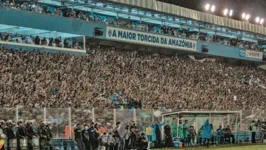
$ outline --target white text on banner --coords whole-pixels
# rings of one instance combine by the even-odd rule
[[[148,33],[137,31],[122,29],[114,27],[111,27],[107,26],[106,38],[109,39],[127,42],[130,42],[138,44],[143,44],[147,45],[163,47],[167,48],[180,49],[194,51],[196,51],[196,48],[197,42],[193,40],[190,40],[178,38],[167,36],[156,34]]]
[[[246,50],[246,57],[251,58],[258,59],[262,60],[263,56],[263,53],[262,52],[258,52],[253,50]]]

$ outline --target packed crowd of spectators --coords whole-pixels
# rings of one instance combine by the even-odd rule
[[[0,31],[0,41],[11,42],[29,44],[33,44],[42,46],[59,47],[77,49],[83,49],[83,43],[81,42],[79,42],[78,38],[74,39],[62,39],[61,37],[49,38],[38,36],[39,35],[35,36],[22,35],[7,33],[8,32],[1,33]]]
[[[99,47],[90,50],[87,56],[78,56],[67,54],[56,54],[44,53],[37,51],[29,51],[25,52],[12,50],[1,48],[0,55],[0,105],[6,107],[12,107],[19,105],[30,107],[90,107],[121,108],[120,104],[126,104],[130,103],[134,107],[140,107],[149,109],[161,107],[183,109],[199,109],[236,110],[243,109],[247,110],[256,109],[265,109],[266,103],[265,99],[266,95],[265,88],[266,83],[265,72],[256,69],[256,67],[243,65],[238,65],[231,63],[225,63],[220,60],[213,61],[198,61],[195,59],[172,56],[145,54],[137,52],[128,52],[115,50],[112,48],[103,48]]]
[[[124,19],[112,17],[98,15],[96,14],[73,9],[67,8],[62,9],[48,6],[41,6],[39,3],[31,4],[24,2],[20,4],[16,4],[7,2],[2,4],[3,7],[8,7],[13,9],[17,9],[34,12],[38,13],[42,13],[52,15],[72,18],[74,19],[78,19],[100,23],[107,24],[115,26],[148,32],[164,34],[181,38],[185,38],[204,41],[213,42],[219,43],[224,45],[250,49],[250,50],[263,51],[263,48],[259,47],[257,44],[245,41],[235,39],[231,39],[219,36],[209,35],[205,33],[201,33],[193,31],[171,27],[166,25],[160,25],[144,23],[145,22],[131,20],[130,17],[128,19]]]

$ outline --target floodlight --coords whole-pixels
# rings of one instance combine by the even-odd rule
[[[212,5],[211,8],[211,12],[214,12],[216,7],[214,6],[216,5]]]
[[[260,22],[261,26],[264,22],[264,19],[261,19]]]
[[[246,22],[247,21],[250,19],[250,15],[248,13],[245,18]]]
[[[205,6],[205,10],[208,11],[209,11],[210,7],[210,4],[206,4]]]
[[[259,23],[260,21],[260,17],[256,17],[255,21],[257,22],[255,23]]]
[[[228,9],[225,9],[223,13],[226,17],[228,13]]]
[[[229,13],[229,16],[232,16],[233,14],[233,10],[231,9]]]
[[[246,13],[243,13],[242,15],[242,19],[245,19],[246,17]]]

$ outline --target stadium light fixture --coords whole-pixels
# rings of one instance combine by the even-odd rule
[[[214,12],[216,7],[214,6],[216,5],[212,5],[211,8],[211,12]]]
[[[265,24],[264,23],[264,19],[261,19],[260,22],[261,25]]]
[[[233,10],[231,8],[230,10],[226,8],[226,10],[225,8],[223,12],[224,16],[230,16],[230,18],[233,14]]]
[[[233,16],[233,12],[232,8],[229,12],[229,16],[232,17]]]
[[[247,22],[250,18],[250,15],[248,13],[245,17],[245,19]]]
[[[229,9],[225,9],[223,12],[224,16],[227,16],[229,11],[227,10]]]
[[[260,17],[256,17],[255,21],[256,23],[260,23]]]
[[[243,13],[242,15],[242,19],[245,19],[246,17],[246,13]]]
[[[210,4],[206,4],[205,6],[205,10],[208,11],[210,10]]]

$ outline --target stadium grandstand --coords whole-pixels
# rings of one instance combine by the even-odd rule
[[[226,149],[241,145],[264,147],[266,127],[266,29],[263,18],[265,2],[259,0],[251,5],[258,8],[243,10],[244,6],[249,5],[249,0],[240,5],[240,1],[217,1],[213,3],[207,1],[135,0],[0,0],[0,150],[70,149],[75,150],[143,150],[157,148],[177,148],[198,149],[212,145]]]

